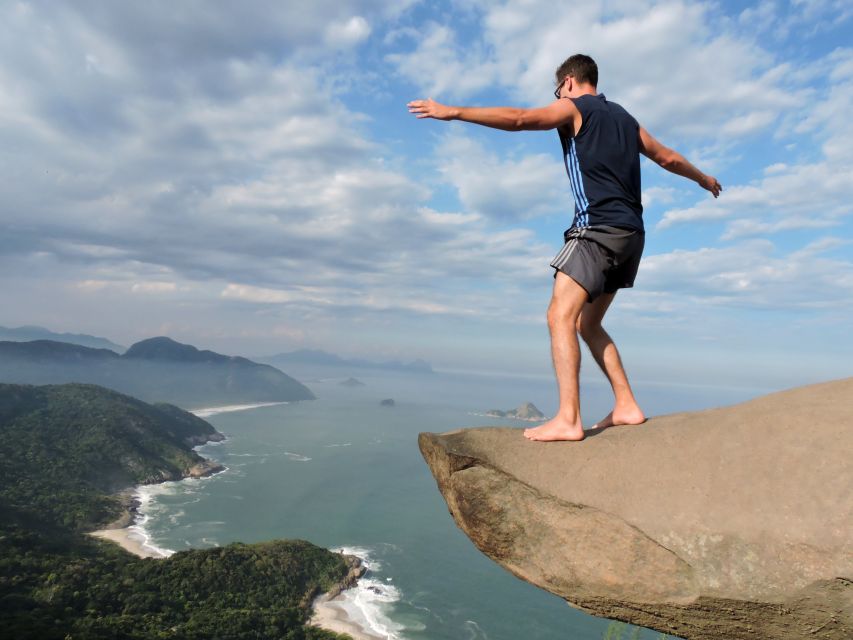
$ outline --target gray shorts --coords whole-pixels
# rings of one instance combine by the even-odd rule
[[[574,227],[564,232],[565,245],[549,264],[556,270],[564,272],[584,288],[588,293],[590,303],[603,293],[613,293],[619,289],[632,287],[638,270],[644,245],[644,232],[607,226],[582,227]]]

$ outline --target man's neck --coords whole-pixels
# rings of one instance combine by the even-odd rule
[[[592,96],[598,95],[597,88],[591,85],[582,85],[573,87],[573,90],[569,93],[567,97],[573,98],[577,98],[586,95],[594,95]]]

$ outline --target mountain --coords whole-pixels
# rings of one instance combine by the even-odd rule
[[[344,367],[370,369],[381,369],[420,373],[434,373],[431,365],[423,360],[419,359],[406,363],[394,360],[378,362],[361,359],[344,359],[339,356],[319,350],[307,349],[301,349],[272,356],[257,358],[262,361],[277,365],[298,364]]]
[[[191,408],[205,406],[244,403],[305,400],[314,398],[313,393],[301,383],[272,366],[253,362],[245,358],[226,356],[179,343],[165,336],[141,341],[131,346],[123,355],[104,349],[97,349],[54,341],[0,342],[0,381],[11,383],[40,384],[59,384],[73,382],[97,384],[149,401],[168,402]]]
[[[0,637],[21,640],[61,640],[65,638],[224,638],[243,639],[268,637],[295,640],[337,640],[343,637],[308,624],[313,598],[319,593],[348,587],[365,571],[356,558],[335,553],[302,540],[277,540],[247,545],[236,541],[222,547],[184,550],[164,559],[137,558],[112,543],[83,534],[125,515],[126,504],[111,491],[139,483],[150,483],[209,473],[220,468],[192,451],[192,444],[224,438],[210,424],[173,406],[149,404],[94,385],[29,386],[0,384]]]
[[[104,338],[83,334],[57,333],[38,326],[23,326],[15,328],[0,327],[0,341],[18,341],[25,342],[39,340],[48,340],[75,344],[98,349],[107,349],[119,353],[125,352],[125,348]]]

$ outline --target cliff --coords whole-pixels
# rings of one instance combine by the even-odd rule
[[[419,445],[456,522],[480,550],[520,578],[564,598],[571,605],[596,615],[625,621],[690,639],[745,638],[853,638],[853,463],[853,378],[769,395],[732,407],[653,418],[640,427],[617,427],[589,433],[583,442],[532,442],[523,437],[521,429],[495,428],[463,429],[442,434],[420,433]]]

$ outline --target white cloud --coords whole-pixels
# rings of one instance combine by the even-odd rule
[[[720,17],[713,4],[678,1],[618,3],[591,2],[557,7],[545,0],[506,0],[484,6],[482,20],[483,36],[462,46],[450,22],[432,25],[415,41],[413,50],[392,57],[400,72],[436,99],[461,100],[492,84],[502,84],[530,105],[549,102],[555,68],[571,53],[582,52],[592,55],[600,65],[599,89],[634,113],[647,127],[666,138],[678,136],[712,137],[722,131],[731,135],[747,135],[766,129],[786,109],[800,106],[806,94],[801,86],[790,87],[790,68],[776,63],[773,55],[759,46],[745,30]]]
[[[460,199],[466,208],[480,215],[502,221],[525,220],[544,214],[573,209],[571,192],[557,154],[521,154],[516,157],[501,158],[487,150],[473,138],[453,131],[444,137],[435,151],[437,169],[444,179],[457,189]]]
[[[823,238],[784,255],[768,240],[753,240],[722,248],[705,248],[691,251],[677,250],[670,253],[649,256],[644,259],[638,280],[644,290],[654,292],[683,308],[697,304],[706,307],[723,306],[784,309],[807,308],[835,308],[853,305],[853,261],[836,259],[825,254],[842,245],[834,238]]]
[[[692,207],[673,209],[666,212],[656,228],[663,229],[684,223],[732,220],[727,223],[722,238],[729,239],[750,235],[763,235],[798,229],[818,229],[843,225],[853,214],[853,128],[848,115],[853,111],[853,50],[836,50],[824,60],[829,89],[819,101],[814,101],[802,112],[803,116],[796,132],[800,137],[809,134],[821,143],[822,158],[818,161],[809,161],[775,162],[765,167],[761,177],[747,184],[728,186],[718,200],[703,200]]]
[[[358,44],[366,40],[369,36],[371,32],[370,26],[363,16],[354,16],[347,20],[340,22],[333,22],[326,27],[325,36],[325,40],[328,46],[335,48],[347,48]]]
[[[131,287],[131,292],[136,293],[150,294],[171,293],[177,291],[177,284],[173,282],[136,282]]]
[[[498,72],[497,64],[484,59],[482,48],[471,42],[466,42],[464,46],[459,43],[456,34],[450,27],[431,22],[417,30],[398,31],[397,35],[401,37],[409,36],[415,43],[415,49],[407,54],[397,53],[387,55],[387,59],[396,65],[399,73],[409,81],[421,88],[426,97],[438,98],[445,95],[466,96],[489,85]]]

